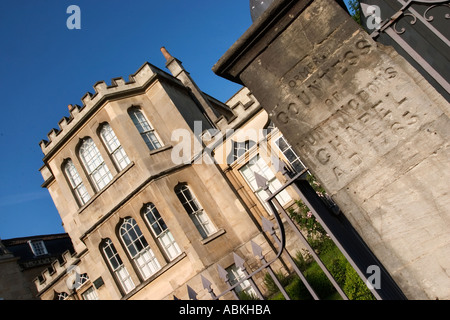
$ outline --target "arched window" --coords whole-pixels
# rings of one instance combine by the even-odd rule
[[[69,298],[69,294],[65,292],[56,292],[55,290],[54,295],[53,301],[54,300],[65,300]]]
[[[111,127],[107,122],[101,126],[100,135],[109,153],[112,157],[116,165],[120,171],[124,169],[130,162],[128,157]]]
[[[68,159],[65,163],[64,168],[64,172],[76,197],[76,198],[81,206],[85,204],[90,200],[90,196],[80,176],[71,159]]]
[[[208,216],[191,192],[189,188],[186,184],[180,184],[175,187],[175,192],[180,201],[191,219],[201,235],[205,239],[216,231],[215,226],[211,222]]]
[[[106,239],[103,243],[102,248],[105,257],[112,271],[120,283],[125,293],[128,293],[134,289],[135,285],[131,277],[118,254],[114,245],[110,239]]]
[[[164,221],[157,209],[153,203],[148,203],[143,208],[143,213],[146,219],[149,224],[154,235],[157,239],[160,245],[163,249],[166,255],[170,261],[177,257],[177,256],[181,254],[181,251],[173,236]]]
[[[120,235],[130,255],[134,261],[140,272],[144,280],[149,278],[152,275],[158,271],[161,267],[153,252],[149,246],[139,227],[136,222],[132,217],[125,219],[120,228]]]
[[[159,140],[155,131],[149,123],[140,109],[136,108],[131,108],[128,112],[134,124],[138,130],[148,147],[151,151],[158,149],[162,147],[160,140]]]
[[[86,138],[82,143],[79,152],[80,156],[87,171],[90,177],[94,183],[98,191],[102,190],[112,179],[112,175],[104,161],[101,155],[92,138]]]

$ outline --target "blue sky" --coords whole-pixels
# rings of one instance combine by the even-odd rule
[[[40,187],[43,181],[40,171],[43,156],[39,143],[52,128],[58,128],[58,121],[69,114],[67,107],[70,103],[82,105],[81,98],[87,91],[94,92],[92,86],[103,79],[109,85],[112,78],[122,77],[126,79],[147,61],[166,71],[164,59],[160,51],[160,46],[165,46],[171,54],[181,60],[201,89],[222,101],[226,101],[241,87],[215,75],[210,69],[228,49],[251,25],[251,20],[248,0],[178,0],[172,1],[138,0],[127,1],[119,0],[73,1],[59,0],[17,0],[0,2],[0,91],[1,95],[0,142],[2,153],[0,160],[1,175],[0,194],[0,238],[5,239],[20,237],[64,232],[59,215],[47,190]],[[73,3],[81,8],[81,30],[69,30],[65,24],[70,15],[65,12]]]

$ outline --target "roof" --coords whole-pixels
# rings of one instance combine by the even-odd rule
[[[20,259],[18,261],[22,268],[30,268],[50,263],[57,258],[59,258],[65,251],[75,252],[70,238],[68,234],[64,233],[65,234],[58,234],[34,236],[1,240],[5,248],[16,257]],[[45,254],[36,256],[32,251],[29,242],[43,241],[48,254]]]

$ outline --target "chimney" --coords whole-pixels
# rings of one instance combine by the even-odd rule
[[[173,76],[180,80],[185,86],[189,88],[202,107],[206,116],[209,120],[213,127],[216,127],[215,123],[218,119],[211,106],[208,100],[190,76],[189,72],[186,71],[182,64],[182,62],[172,56],[165,47],[161,47],[161,51],[166,60],[166,66],[169,70]]]

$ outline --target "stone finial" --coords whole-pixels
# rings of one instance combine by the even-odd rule
[[[275,0],[250,0],[250,4],[251,16],[253,22],[255,22],[268,8],[274,1]]]
[[[167,63],[168,62],[173,59],[173,56],[169,53],[165,47],[161,47],[161,51],[163,55],[166,59]]]

